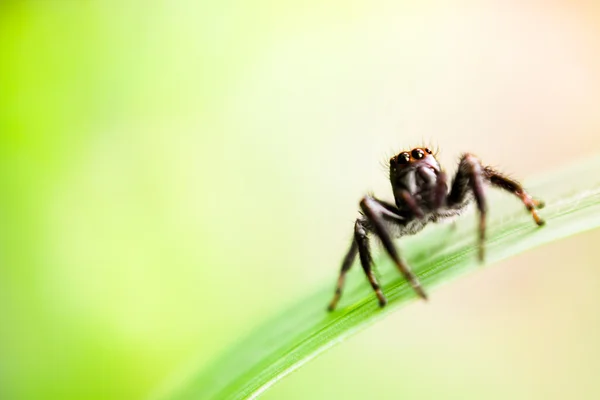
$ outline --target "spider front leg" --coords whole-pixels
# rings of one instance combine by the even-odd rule
[[[483,262],[485,255],[484,245],[485,239],[487,206],[483,186],[483,168],[477,158],[470,154],[466,154],[461,157],[458,170],[453,182],[451,191],[447,199],[447,206],[450,208],[461,208],[467,205],[469,190],[473,193],[479,212],[479,260]]]
[[[372,265],[372,258],[370,252],[367,231],[363,221],[358,219],[355,224],[355,242],[357,243],[360,261],[365,274],[378,298],[380,307],[384,307],[387,303],[387,300],[382,291],[378,283],[371,267]]]
[[[345,281],[346,274],[352,265],[353,262],[356,257],[358,249],[357,241],[353,238],[350,248],[343,261],[334,296],[329,305],[328,308],[329,311],[333,311],[337,305],[342,293],[342,291]]]
[[[381,308],[387,304],[387,300],[383,294],[374,274],[372,270],[372,259],[369,247],[368,233],[363,220],[357,219],[355,223],[353,239],[349,250],[344,258],[338,279],[334,296],[328,307],[328,311],[333,311],[336,307],[341,296],[347,272],[351,267],[358,252],[363,270],[378,298]]]
[[[360,207],[364,214],[374,233],[378,236],[387,252],[392,259],[399,270],[412,287],[418,296],[426,300],[427,296],[420,284],[418,279],[407,265],[403,262],[398,253],[387,230],[385,225],[386,219],[391,222],[398,222],[404,219],[392,210],[396,209],[390,205],[368,196],[365,196],[360,203]]]
[[[492,185],[512,193],[520,199],[531,214],[534,220],[538,226],[543,226],[546,222],[537,214],[537,209],[540,209],[544,207],[544,202],[533,198],[522,186],[520,183],[507,177],[490,167],[484,167],[484,174],[486,178]]]
[[[465,154],[461,159],[458,171],[455,177],[447,203],[450,208],[463,207],[467,203],[469,189],[471,190],[475,198],[480,214],[479,233],[480,231],[479,254],[479,259],[483,262],[484,254],[485,230],[486,204],[483,188],[483,182],[485,181],[496,187],[503,189],[519,197],[533,217],[538,226],[544,225],[544,221],[537,212],[537,209],[543,208],[544,202],[535,199],[527,193],[520,183],[507,177],[490,167],[483,167],[478,159],[469,154]]]

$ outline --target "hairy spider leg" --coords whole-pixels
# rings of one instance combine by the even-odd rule
[[[357,219],[355,226],[355,232],[351,246],[343,260],[334,296],[328,307],[328,311],[334,311],[341,296],[347,272],[351,267],[354,260],[361,247],[365,249],[363,253],[368,257],[369,262],[365,262],[361,255],[361,264],[373,288],[376,292],[381,306],[383,307],[387,302],[381,290],[371,269],[372,259],[371,259],[367,236],[369,231],[365,225],[365,220]],[[374,199],[381,208],[380,212],[385,219],[398,223],[404,221],[404,217],[399,214],[398,210],[394,205]],[[365,245],[363,246],[359,245],[362,241]],[[366,221],[367,226],[370,223]]]
[[[380,307],[383,307],[388,303],[382,291],[371,268],[372,260],[369,248],[369,243],[367,231],[361,220],[357,219],[355,226],[355,240],[358,246],[359,257],[361,262],[362,267],[370,283],[378,298]]]
[[[435,209],[441,208],[445,203],[448,191],[447,176],[445,172],[441,171],[437,174],[437,179],[433,193],[433,205]]]
[[[461,158],[458,169],[453,182],[451,191],[448,197],[447,201],[450,208],[458,206],[461,207],[465,205],[470,189],[474,196],[479,212],[479,260],[483,262],[485,255],[485,248],[486,214],[487,208],[483,186],[483,169],[479,160],[470,154],[464,154]]]
[[[520,198],[520,199],[531,214],[534,220],[538,226],[542,226],[546,223],[539,215],[536,209],[540,209],[544,207],[544,203],[531,197],[519,182],[511,179],[497,171],[491,167],[484,167],[484,175],[486,178],[492,185],[509,192]]]
[[[329,311],[333,311],[337,305],[342,293],[342,291],[345,281],[347,271],[350,269],[356,256],[358,252],[358,247],[357,242],[353,237],[351,245],[342,263],[340,274],[338,279],[336,288],[334,296],[329,305],[328,308]]]
[[[407,265],[403,262],[398,253],[385,226],[385,217],[390,218],[391,211],[388,205],[370,196],[366,196],[360,201],[360,206],[365,216],[373,231],[380,239],[385,249],[392,259],[401,273],[410,284],[417,295],[426,300],[427,296],[420,284],[418,279]],[[397,218],[401,219],[403,218],[397,215]]]

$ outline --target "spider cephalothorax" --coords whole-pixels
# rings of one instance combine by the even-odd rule
[[[488,184],[505,190],[519,197],[540,227],[544,222],[537,213],[537,209],[543,207],[543,203],[532,198],[517,181],[511,179],[490,167],[483,166],[475,156],[467,153],[462,156],[450,189],[448,187],[447,177],[432,151],[427,148],[416,148],[409,151],[404,151],[390,159],[390,181],[395,201],[395,205],[379,200],[371,196],[365,196],[360,202],[361,215],[355,222],[353,239],[350,248],[343,261],[334,297],[329,306],[329,310],[333,310],[339,300],[347,272],[358,254],[364,271],[378,298],[380,306],[384,307],[387,301],[372,271],[372,260],[367,236],[372,233],[377,236],[397,267],[418,295],[424,299],[428,298],[417,278],[399,255],[391,238],[414,234],[422,229],[427,223],[458,215],[474,200],[479,211],[479,259],[483,261],[484,255],[486,204],[484,193],[484,184]]]

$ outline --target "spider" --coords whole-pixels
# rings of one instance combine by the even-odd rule
[[[483,165],[474,155],[467,153],[462,155],[455,177],[449,191],[446,175],[430,148],[415,148],[410,151],[404,151],[392,157],[389,161],[389,177],[395,201],[395,205],[367,195],[360,202],[360,214],[354,225],[354,234],[350,248],[343,260],[334,296],[329,305],[328,310],[333,312],[341,296],[347,272],[358,254],[363,269],[382,307],[388,303],[371,268],[373,262],[369,246],[369,234],[373,233],[380,241],[400,272],[409,283],[419,297],[427,301],[427,296],[417,277],[403,260],[392,242],[392,238],[415,234],[420,231],[429,223],[460,215],[474,198],[478,210],[479,218],[479,240],[478,257],[481,262],[484,258],[484,248],[486,225],[486,201],[484,193],[484,183],[512,193],[522,201],[538,226],[544,225],[544,220],[538,215],[537,210],[543,207],[544,203],[531,197],[520,183],[508,177],[491,167]]]

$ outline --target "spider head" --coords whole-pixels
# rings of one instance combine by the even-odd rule
[[[428,148],[415,148],[410,151],[403,151],[390,159],[390,180],[394,190],[399,188],[407,190],[411,193],[416,193],[423,186],[430,186],[436,181],[437,175],[441,172],[441,168],[432,151]]]
[[[410,151],[404,151],[394,156],[390,160],[390,173],[394,172],[397,173],[406,170],[413,170],[419,167],[427,167],[440,172],[440,166],[432,151],[428,148],[415,148]]]

